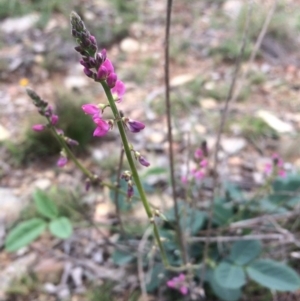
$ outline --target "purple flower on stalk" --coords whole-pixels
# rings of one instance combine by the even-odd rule
[[[119,80],[118,79],[115,85],[111,90],[113,97],[116,102],[120,103],[122,100],[123,95],[125,94],[126,88],[123,82]]]
[[[37,131],[35,132],[40,132],[44,130],[46,126],[42,124],[37,124],[32,126],[32,130]]]
[[[97,118],[93,118],[94,123],[97,125],[97,126],[93,134],[93,136],[96,136],[101,137],[106,135],[110,128],[110,124],[106,121],[100,118],[96,117]]]
[[[115,85],[117,81],[117,75],[115,73],[111,73],[107,78],[107,85],[111,88],[113,88]]]
[[[83,70],[86,75],[87,76],[91,78],[95,77],[94,76],[94,73],[89,69],[85,67],[84,70]]]
[[[185,275],[183,274],[181,274],[177,277],[175,277],[173,278],[167,282],[167,286],[170,288],[176,289],[180,291],[182,295],[187,295],[188,293],[188,288],[185,279]]]
[[[106,58],[105,60],[100,66],[97,72],[97,79],[99,80],[103,80],[107,79],[110,75],[110,74],[114,73],[114,68],[110,60]],[[105,51],[105,55],[106,57],[106,53]]]
[[[84,104],[83,106],[82,104],[82,109],[86,114],[91,115],[94,117],[101,117],[101,115],[102,115],[100,110],[98,106],[94,104]]]
[[[135,133],[139,132],[145,128],[145,125],[141,122],[135,120],[129,119],[127,121],[128,128],[131,132]]]
[[[285,177],[286,176],[286,172],[284,169],[284,162],[281,157],[277,154],[276,153],[272,155],[272,165],[271,163],[267,163],[265,166],[264,172],[268,175],[270,175],[273,173],[275,173],[281,177]]]
[[[139,154],[138,159],[139,163],[144,166],[146,167],[150,166],[150,164],[146,159],[146,158],[140,155]]]
[[[50,119],[52,125],[58,124],[57,123],[59,118],[58,115],[52,115]]]
[[[58,159],[57,164],[58,167],[64,167],[67,163],[68,161],[67,157],[63,156],[62,156]]]

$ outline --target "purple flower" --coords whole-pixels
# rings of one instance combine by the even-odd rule
[[[114,73],[114,68],[110,60],[106,58],[103,64],[101,65],[103,66],[107,69],[108,75],[112,73]]]
[[[50,119],[51,120],[51,124],[54,125],[58,122],[59,117],[56,115],[52,115]]]
[[[82,109],[86,114],[91,115],[94,117],[101,117],[101,115],[102,115],[100,110],[98,106],[94,104],[84,104],[83,106],[82,104]]]
[[[117,79],[117,75],[114,73],[110,73],[108,77],[107,78],[107,83],[110,88],[113,88],[115,86]]]
[[[63,167],[67,164],[68,160],[65,156],[61,156],[58,160],[57,162],[57,166],[59,167]]]
[[[177,277],[175,277],[168,281],[167,282],[167,286],[170,288],[176,289],[180,291],[182,295],[186,295],[188,294],[188,290],[186,281],[185,280],[185,275],[183,274],[181,274]]]
[[[144,158],[146,157],[144,157],[140,155],[139,154],[138,159],[139,163],[144,166],[146,167],[150,166],[150,163]]]
[[[129,130],[134,133],[135,133],[139,132],[145,128],[145,125],[141,122],[134,120],[130,119],[129,118],[127,122]]]
[[[97,126],[93,134],[93,136],[96,136],[101,137],[106,135],[110,128],[110,126],[108,122],[100,118],[93,118],[94,123],[97,125]]]
[[[106,67],[102,65],[101,65],[98,70],[97,74],[97,78],[98,80],[102,80],[106,79],[108,75],[108,71]]]
[[[128,185],[127,192],[127,197],[130,198],[134,195],[134,189],[132,185]]]
[[[40,132],[44,130],[46,126],[41,124],[37,124],[32,126],[32,130],[37,131],[35,132]]]
[[[265,164],[264,173],[269,176],[273,174],[278,175],[281,177],[285,177],[286,176],[286,172],[284,169],[284,162],[281,157],[277,154],[276,153],[272,155],[272,163],[267,163]]]
[[[202,149],[198,148],[198,150],[197,148],[194,154],[194,157],[197,159],[201,159],[203,157],[203,153]]]
[[[126,89],[126,88],[123,82],[119,80],[118,79],[114,87],[114,88],[111,89],[111,91],[113,95],[115,101],[119,103],[120,102],[122,101],[122,98],[125,93]]]
[[[89,69],[85,67],[84,69],[84,73],[87,74],[85,75],[91,78],[93,78],[94,73]]]

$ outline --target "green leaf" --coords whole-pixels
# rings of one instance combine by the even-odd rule
[[[215,278],[213,270],[209,269],[211,270],[208,270],[207,275],[208,280],[211,287],[216,296],[225,301],[236,301],[240,299],[241,295],[241,291],[238,287],[238,289],[231,289],[225,288],[219,285]]]
[[[66,239],[70,237],[72,235],[73,229],[72,225],[70,221],[67,217],[60,217],[56,219],[51,221],[49,225],[49,229],[52,234],[57,237],[62,239]]]
[[[165,273],[165,269],[162,263],[158,263],[154,265],[153,269],[151,269],[149,270],[151,274],[149,278],[151,278],[147,281],[146,286],[147,292],[152,292],[159,287],[164,279]]]
[[[155,167],[151,168],[148,168],[145,172],[144,174],[143,172],[142,178],[146,178],[151,175],[158,175],[167,173],[167,169],[162,167]]]
[[[180,224],[183,229],[190,229],[193,235],[197,233],[203,226],[206,218],[206,214],[198,209],[190,208],[188,204],[181,202],[179,202],[179,206]],[[175,213],[175,209],[173,208],[166,212],[165,216],[168,221],[174,223],[176,222]]]
[[[216,203],[214,205],[214,209],[213,218],[214,222],[221,226],[228,224],[230,220],[233,216],[233,211],[230,204],[226,204]]]
[[[56,205],[55,204],[46,194],[46,193],[40,190],[36,190],[33,195],[33,198],[36,206],[39,213],[46,217],[51,219],[56,218],[58,214],[58,210]]]
[[[256,258],[260,254],[261,250],[261,245],[260,241],[256,240],[241,240],[234,243],[231,249],[230,255],[229,257],[235,264],[240,265],[245,265],[247,264]]]
[[[219,285],[224,288],[231,289],[237,289],[241,287],[246,283],[246,279],[244,271],[242,267],[234,265],[228,262],[222,261],[217,267],[214,272],[214,276],[218,284]]]
[[[29,244],[41,235],[42,232],[46,229],[47,223],[43,220],[39,218],[34,218],[20,223],[15,226],[8,234],[5,241],[5,249],[10,252],[16,251],[17,250]]]
[[[261,285],[273,290],[282,291],[294,291],[300,288],[300,278],[298,274],[292,269],[286,265],[282,263],[277,262],[270,259],[261,259],[254,262],[246,269],[249,277],[253,280]]]
[[[117,249],[117,250],[114,251],[112,255],[113,262],[117,265],[124,265],[130,262],[134,259],[134,255],[131,253],[123,251]]]

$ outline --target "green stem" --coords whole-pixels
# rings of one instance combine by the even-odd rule
[[[152,211],[148,202],[142,185],[131,153],[131,149],[127,139],[126,133],[123,124],[122,120],[116,105],[109,87],[105,81],[100,81],[106,94],[108,100],[115,119],[116,121],[121,138],[124,148],[125,153],[130,167],[135,184],[139,193],[145,210],[150,221],[153,225],[154,236],[159,247],[163,262],[165,266],[168,266],[168,262],[166,254],[163,246],[161,241],[157,225],[156,225]]]

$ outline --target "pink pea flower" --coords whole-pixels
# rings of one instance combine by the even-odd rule
[[[130,119],[129,118],[127,122],[129,130],[134,133],[135,133],[139,132],[145,128],[145,125],[141,122],[134,120]]]
[[[286,173],[284,169],[284,162],[281,157],[277,154],[276,153],[272,155],[272,163],[267,163],[265,164],[264,173],[269,176],[274,173],[279,176],[281,177],[285,177],[286,175]]]
[[[50,119],[51,120],[51,124],[53,125],[57,124],[59,117],[56,115],[52,115]]]
[[[58,167],[63,167],[67,164],[68,160],[66,157],[62,156],[58,159],[57,164]]]
[[[200,148],[196,149],[196,150],[194,154],[194,156],[196,159],[200,159],[203,158],[203,152],[201,148]]]
[[[119,103],[122,101],[122,98],[125,93],[126,89],[126,88],[123,82],[119,80],[118,79],[114,87],[114,88],[111,89],[111,91],[113,95],[114,100]]]
[[[115,85],[117,81],[117,75],[114,73],[110,73],[108,77],[107,78],[107,85],[111,88],[113,88]]]
[[[101,117],[101,115],[102,115],[100,110],[98,106],[94,104],[84,104],[83,106],[82,104],[82,109],[86,114],[91,115],[94,117]]]
[[[187,284],[185,280],[185,275],[183,274],[181,274],[177,277],[175,277],[173,278],[167,282],[167,286],[170,288],[176,289],[180,291],[182,295],[187,295],[188,293],[188,289]]]
[[[101,137],[106,135],[110,128],[110,126],[108,122],[100,118],[97,117],[93,119],[94,122],[97,126],[93,134],[93,136],[96,136]]]
[[[46,126],[42,124],[37,124],[32,126],[32,130],[37,131],[35,132],[40,132],[44,130]]]
[[[127,192],[127,196],[128,198],[132,198],[132,197],[134,194],[134,189],[132,185],[128,185]]]

